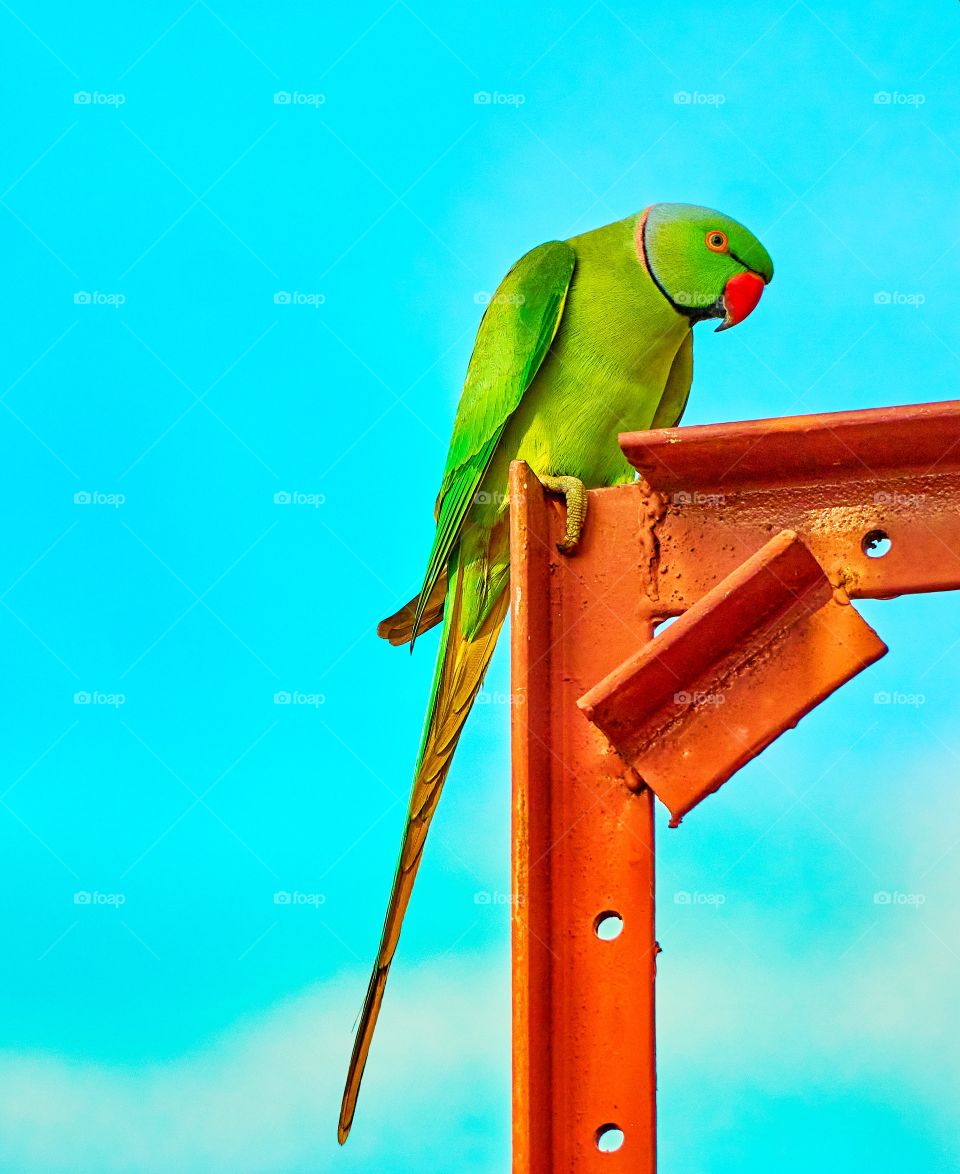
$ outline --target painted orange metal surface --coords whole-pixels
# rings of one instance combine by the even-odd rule
[[[541,485],[525,466],[517,464],[511,478],[513,625],[513,1016],[514,1174],[591,1173],[653,1174],[655,1169],[654,922],[653,797],[576,707],[576,699],[652,633],[648,620],[635,605],[644,596],[635,516],[624,526],[608,515],[602,494],[593,497],[590,529],[576,558],[564,558],[555,549],[563,530],[559,504],[545,500]],[[611,942],[597,937],[597,920],[610,912],[623,918],[622,932]],[[597,1133],[609,1125],[624,1131],[623,1145],[617,1152],[600,1152]],[[619,559],[610,560],[611,541]]]
[[[656,639],[641,648],[577,702],[581,709],[670,810],[673,824],[834,691],[886,653],[886,647],[848,601],[840,603],[818,563],[793,532],[784,530],[708,593]]]
[[[811,706],[882,651],[880,641],[856,620],[848,599],[960,588],[960,401],[622,435],[621,447],[642,476],[636,484],[590,492],[586,531],[575,557],[555,551],[562,532],[561,509],[523,464],[511,473],[514,804],[513,808],[514,1174],[654,1173],[656,1167],[654,978],[655,974],[653,793],[576,703],[630,659],[643,661],[657,621],[686,612],[729,575],[743,588],[741,567],[784,530],[791,530],[820,567],[809,574],[824,605],[793,625],[764,624],[762,596],[741,595],[740,635],[758,653],[738,663],[737,695],[766,710],[770,730]],[[729,769],[731,741],[697,735],[697,776],[687,778],[663,756],[652,775],[679,812]],[[764,658],[778,638],[790,642],[792,663],[809,678],[779,707],[763,694],[781,685]],[[623,917],[623,932],[612,942],[597,939],[596,920],[610,911]],[[601,1153],[596,1136],[607,1125],[623,1130],[622,1148]],[[852,642],[845,654],[828,648],[839,637]]]
[[[942,403],[630,433],[619,437],[624,453],[655,493],[658,510],[655,595],[662,615],[680,614],[782,529],[796,530],[830,578],[852,598],[886,598],[907,593],[959,588],[960,578],[960,400]],[[870,558],[863,541],[880,532],[892,542],[883,558]],[[636,510],[637,485],[617,490],[625,517]]]

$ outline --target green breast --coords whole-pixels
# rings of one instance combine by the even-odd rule
[[[552,348],[508,427],[503,449],[528,463],[538,472],[576,475],[592,488],[632,479],[634,473],[618,449],[617,433],[650,428],[674,359],[689,330],[689,321],[670,306],[639,263],[633,245],[634,217],[571,239],[578,258],[564,314]]]

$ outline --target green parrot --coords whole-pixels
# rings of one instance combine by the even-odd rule
[[[629,483],[636,475],[617,445],[617,433],[677,425],[685,408],[692,381],[692,326],[701,319],[722,318],[718,331],[739,323],[753,310],[774,273],[770,255],[751,232],[729,217],[704,207],[659,202],[641,213],[563,241],[552,241],[531,250],[511,268],[485,310],[469,364],[436,506],[436,532],[420,594],[377,628],[392,645],[413,644],[419,634],[442,621],[443,626],[400,855],[376,959],[359,1022],[340,1113],[338,1137],[342,1145],[349,1133],[371,1040],[427,834],[462,729],[490,660],[508,609],[509,553],[508,471],[512,460],[526,461],[548,491],[565,496],[567,516],[561,554],[573,553],[586,517],[587,489]]]

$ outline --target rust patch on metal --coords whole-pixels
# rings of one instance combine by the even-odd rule
[[[659,590],[660,546],[656,528],[666,515],[667,500],[642,477],[636,482],[639,499],[638,518],[638,536],[641,552],[641,570],[648,600],[653,604],[658,603],[660,599]]]

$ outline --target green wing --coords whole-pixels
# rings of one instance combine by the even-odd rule
[[[533,379],[553,341],[561,319],[575,263],[575,252],[568,243],[553,241],[537,247],[520,259],[504,278],[484,313],[471,357],[453,431],[437,505],[437,529],[413,623],[411,646],[417,635],[430,596],[451,555],[467,513],[507,423]]]
[[[679,424],[686,406],[692,384],[693,362],[692,328],[688,332],[675,357],[663,392],[650,427],[654,429],[673,427]]]

